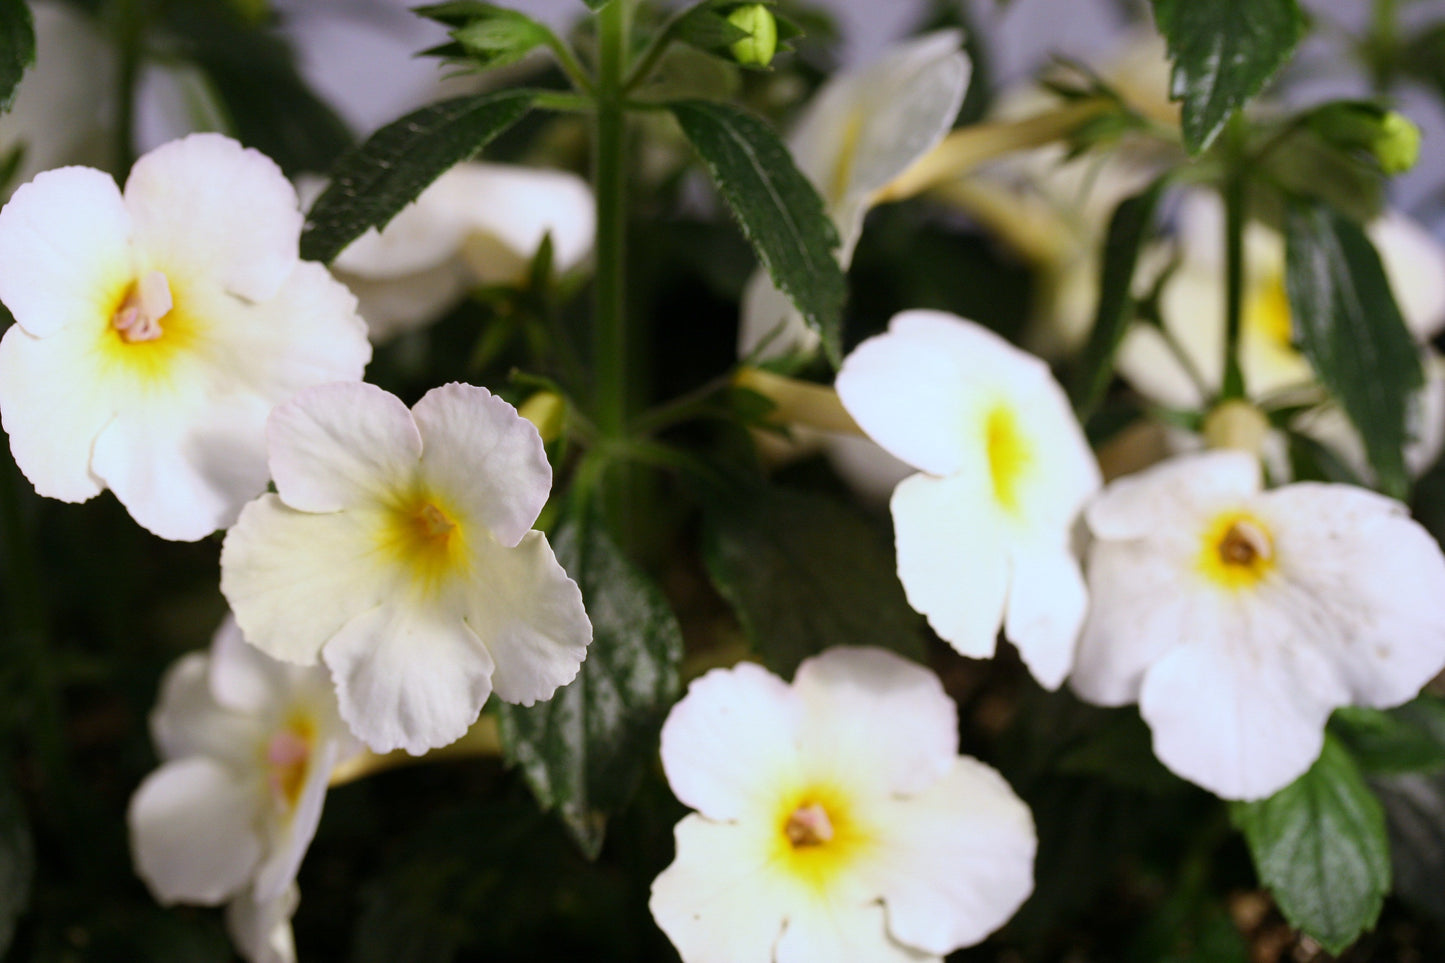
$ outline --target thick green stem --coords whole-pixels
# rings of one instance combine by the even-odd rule
[[[599,13],[599,52],[593,166],[596,201],[596,244],[597,256],[594,311],[595,341],[596,413],[599,430],[606,436],[620,437],[626,428],[628,343],[625,307],[626,183],[624,84],[627,52],[628,13],[626,0],[614,0]]]
[[[1392,85],[1399,51],[1398,23],[1396,13],[1396,0],[1374,0],[1370,33],[1367,42],[1368,58],[1374,92],[1378,96],[1384,96]]]
[[[1225,267],[1226,271],[1224,373],[1220,400],[1245,397],[1245,385],[1239,357],[1244,295],[1244,262],[1243,239],[1245,215],[1246,183],[1243,168],[1242,129],[1236,116],[1229,132],[1232,144],[1230,164],[1222,190],[1225,209]]]
[[[142,50],[149,13],[147,0],[117,0],[112,7],[114,35],[118,51],[116,89],[118,98],[115,137],[117,176],[123,179],[136,158],[134,138],[136,95],[142,59]]]

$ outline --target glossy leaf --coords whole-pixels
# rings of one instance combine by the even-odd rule
[[[301,238],[301,257],[327,263],[370,227],[382,228],[407,204],[416,198],[431,182],[454,165],[471,157],[530,110],[535,94],[527,90],[506,90],[494,93],[460,97],[428,106],[380,129],[364,143],[341,159],[332,172],[331,183],[309,211],[307,226]]]
[[[893,550],[886,537],[853,508],[826,496],[774,488],[758,488],[710,508],[704,525],[704,557],[711,580],[732,607],[763,661],[774,671],[789,678],[802,660],[835,645],[870,645],[887,647],[920,662],[926,657],[920,617],[910,609],[897,578]]]
[[[1286,214],[1286,284],[1290,303],[1293,335],[1325,385],[1337,398],[1364,440],[1369,458],[1386,493],[1402,498],[1409,486],[1402,452],[1407,439],[1407,411],[1410,395],[1424,383],[1420,354],[1397,307],[1378,254],[1362,228],[1324,205],[1302,202],[1291,205]]]
[[[797,168],[782,140],[767,124],[738,107],[710,101],[686,100],[668,104],[779,289],[788,295],[810,326],[819,332],[827,355],[835,366],[841,362],[842,348],[841,316],[847,288],[844,275],[832,253],[840,241],[817,190]]]
[[[1233,113],[1259,92],[1289,58],[1304,32],[1304,18],[1296,0],[1152,0],[1156,24],[1167,41],[1172,65],[1170,97],[1182,102],[1181,120],[1185,147],[1195,155],[1209,146]]]
[[[660,724],[679,693],[678,668],[682,651],[681,631],[664,595],[651,581],[635,569],[600,527],[572,520],[558,530],[553,541],[558,559],[580,586],[595,634],[578,677],[548,700],[529,707],[501,705],[497,708],[508,759],[519,766],[543,809],[555,808],[587,857],[595,859],[602,845],[607,817],[627,803],[642,770],[656,754]]]
[[[1270,890],[1287,920],[1336,954],[1374,925],[1391,884],[1391,865],[1383,810],[1346,750],[1334,738],[1327,738],[1320,758],[1303,776],[1268,799],[1232,805],[1233,822],[1243,832],[1261,882]]]
[[[8,111],[12,105],[21,79],[25,71],[34,60],[36,53],[36,41],[33,20],[26,0],[0,0],[0,113]]]

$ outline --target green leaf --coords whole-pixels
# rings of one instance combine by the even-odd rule
[[[1132,291],[1133,280],[1142,246],[1150,235],[1154,213],[1167,182],[1167,178],[1160,178],[1143,191],[1121,202],[1111,218],[1103,252],[1099,300],[1092,329],[1075,372],[1071,394],[1076,409],[1083,417],[1097,406],[1112,377],[1115,354],[1134,315],[1135,301]]]
[[[1427,914],[1439,925],[1445,925],[1445,888],[1440,885],[1445,876],[1445,774],[1403,773],[1371,779],[1371,784],[1377,793],[1385,812],[1390,840],[1395,892],[1402,898]]]
[[[536,48],[547,43],[552,34],[548,27],[521,12],[475,0],[456,0],[451,2],[415,8],[415,13],[453,27],[450,34],[470,61],[485,69],[503,66],[517,61]]]
[[[737,107],[712,101],[686,100],[667,104],[701,158],[779,290],[786,292],[810,326],[820,333],[824,347],[834,366],[842,362],[841,316],[846,293],[845,277],[832,253],[840,241],[816,189],[798,169],[778,135],[764,122]]]
[[[535,94],[527,90],[507,90],[455,98],[420,109],[378,130],[364,143],[341,159],[332,172],[331,183],[309,211],[307,226],[301,238],[301,257],[328,263],[368,228],[382,228],[407,204],[416,198],[431,182],[454,165],[469,158],[530,111]]]
[[[168,11],[169,26],[180,41],[182,53],[199,67],[219,100],[230,129],[240,141],[272,157],[290,177],[302,172],[324,172],[354,143],[351,131],[329,106],[315,95],[298,72],[292,50],[275,31],[244,23],[230,8],[208,5],[178,5]]]
[[[520,767],[543,809],[555,808],[587,858],[595,858],[601,849],[607,817],[627,803],[643,769],[656,755],[659,726],[678,694],[678,666],[682,653],[681,631],[661,590],[632,566],[599,525],[569,520],[555,534],[554,547],[559,561],[580,586],[593,626],[594,637],[578,677],[548,700],[529,707],[501,705],[497,708],[508,759]]]
[[[1336,955],[1375,923],[1391,883],[1391,866],[1383,811],[1346,750],[1333,738],[1327,736],[1321,756],[1307,773],[1268,799],[1231,805],[1233,823],[1243,832],[1261,882],[1271,891],[1286,919]]]
[[[1371,775],[1440,770],[1445,767],[1445,705],[1439,699],[1426,695],[1409,704],[1387,712],[1363,707],[1344,707],[1336,710],[1330,721],[1331,730],[1348,749],[1361,769]]]
[[[713,583],[738,614],[739,621],[769,668],[788,679],[804,659],[835,645],[871,645],[889,648],[921,663],[926,657],[920,618],[908,605],[897,576],[892,546],[881,531],[850,506],[826,496],[774,488],[757,488],[708,507],[703,538],[704,560]]]
[[[1286,280],[1294,336],[1324,384],[1335,395],[1364,440],[1370,460],[1385,492],[1400,498],[1406,494],[1409,482],[1402,454],[1407,440],[1407,400],[1423,383],[1420,353],[1402,319],[1376,250],[1361,227],[1322,204],[1299,202],[1290,205],[1286,214]]]
[[[36,51],[36,41],[32,16],[26,0],[0,0],[0,113],[8,111],[13,104],[18,87],[24,72],[35,59]]]
[[[1258,93],[1288,59],[1304,32],[1304,18],[1296,0],[1151,0],[1156,23],[1167,42],[1173,67],[1171,75],[1171,99],[1182,101],[1182,128],[1185,147],[1194,155],[1206,149],[1236,110]]]
[[[31,834],[22,804],[11,781],[0,779],[0,958],[4,957],[14,936],[16,924],[29,905],[35,865]]]

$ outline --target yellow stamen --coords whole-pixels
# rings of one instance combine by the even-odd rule
[[[111,318],[111,325],[124,343],[131,344],[148,342],[158,340],[164,332],[159,322],[173,309],[174,304],[167,277],[161,271],[150,271],[129,286],[123,299]]]
[[[784,834],[793,848],[821,845],[832,841],[834,837],[834,830],[826,810],[817,802],[810,802],[795,809],[789,817],[784,826]]]
[[[1199,559],[1199,569],[1210,580],[1226,588],[1237,589],[1252,587],[1264,579],[1275,566],[1275,554],[1273,540],[1268,528],[1258,518],[1243,512],[1226,512],[1216,517],[1206,530]]]
[[[813,887],[823,890],[843,876],[870,844],[871,836],[866,827],[860,825],[846,792],[831,784],[812,784],[782,796],[776,817],[773,856],[776,865]]]
[[[380,534],[381,549],[392,555],[395,564],[412,574],[414,586],[429,594],[465,567],[467,557],[462,529],[451,512],[435,497],[423,492],[417,493],[394,506],[390,511]]]

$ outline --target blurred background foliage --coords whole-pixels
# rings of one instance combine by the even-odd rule
[[[724,418],[691,421],[663,433],[735,483],[723,490],[695,467],[647,473],[651,509],[639,518],[630,554],[665,599],[681,630],[683,678],[750,653],[782,673],[825,645],[889,643],[935,666],[960,706],[964,750],[1000,768],[1033,809],[1040,833],[1036,891],[1012,924],[956,961],[1311,961],[1328,957],[1289,926],[1259,884],[1225,805],[1161,768],[1134,709],[1101,710],[1038,688],[1007,646],[993,663],[958,659],[905,604],[893,573],[887,509],[858,503],[820,456],[765,472],[747,430],[747,397],[723,399]],[[79,507],[38,498],[5,454],[0,489],[0,600],[5,616],[0,671],[0,948],[11,961],[223,961],[233,958],[217,910],[157,907],[131,869],[123,814],[130,794],[156,762],[145,727],[161,673],[179,654],[205,645],[222,616],[216,536],[196,544],[165,543],[138,528],[109,494]],[[668,790],[654,756],[655,719],[643,724],[635,795],[581,848],[576,824],[540,810],[519,767],[495,758],[419,762],[335,788],[299,878],[303,899],[294,924],[301,959],[370,962],[675,959],[647,912],[648,885],[672,857],[672,827],[684,811]],[[334,103],[299,72],[290,26],[335,3],[274,8],[264,0],[78,0],[68,8],[93,30],[97,60],[67,67],[91,85],[101,129],[84,137],[83,159],[120,174],[149,141],[196,127],[221,128],[275,158],[288,174],[321,173],[373,126],[415,105],[404,92],[379,117]],[[630,389],[645,403],[669,399],[725,377],[734,366],[739,297],[755,263],[738,229],[698,184],[684,142],[646,119],[637,123],[628,309],[647,333],[637,352],[649,359]],[[1020,341],[1039,283],[1027,261],[970,219],[920,199],[875,209],[850,271],[845,344],[880,331],[895,311],[922,306],[954,311]],[[413,403],[426,389],[452,379],[487,384],[519,404],[536,388],[513,369],[574,384],[572,345],[586,343],[585,282],[555,282],[542,265],[538,285],[480,290],[436,324],[379,345],[367,379]],[[1428,701],[1399,711],[1423,741],[1402,748],[1398,732],[1380,740],[1369,779],[1388,817],[1396,887],[1376,927],[1340,958],[1403,962],[1445,959],[1445,722]],[[840,59],[842,36],[826,7],[787,0],[781,7],[806,34],[769,72],[747,71],[683,50],[664,82],[736,98],[782,128]],[[1342,57],[1357,57],[1382,95],[1400,84],[1426,84],[1445,97],[1445,9],[1417,1],[1407,21],[1382,20],[1358,42],[1315,24]],[[534,113],[488,148],[487,159],[587,169],[587,133],[577,118]],[[959,125],[985,117],[999,88],[974,5],[936,0],[916,28],[956,25],[968,29],[975,76]],[[1438,538],[1445,536],[1445,469],[1437,465],[1415,485],[1412,509]],[[1145,411],[1142,400],[1116,384],[1088,428],[1101,441]],[[0,123],[10,189],[48,159],[6,134],[8,115]],[[560,89],[560,73],[526,60],[500,76]],[[1329,475],[1306,451],[1297,466],[1304,477]],[[17,0],[0,0],[0,24],[17,15]],[[502,81],[452,76],[452,89]],[[1147,10],[1125,2],[1127,16],[1146,21]]]

